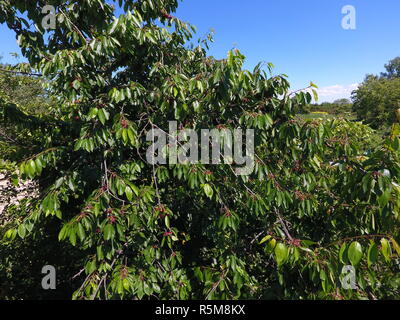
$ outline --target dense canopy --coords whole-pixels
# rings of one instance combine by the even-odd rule
[[[60,281],[66,282],[73,278],[73,298],[78,299],[239,299],[301,299],[388,298],[399,297],[399,209],[400,205],[399,124],[393,125],[392,134],[379,146],[367,147],[348,137],[358,126],[345,120],[322,121],[297,119],[295,111],[311,102],[315,86],[312,82],[308,89],[291,93],[287,76],[273,74],[273,64],[260,64],[252,71],[243,69],[244,56],[237,50],[229,51],[225,60],[216,60],[206,54],[211,35],[195,45],[192,36],[194,28],[173,16],[178,4],[177,0],[118,0],[49,1],[56,9],[56,29],[45,30],[42,26],[44,1],[0,0],[0,21],[15,31],[20,46],[29,63],[21,66],[25,72],[39,74],[45,86],[46,111],[36,115],[0,93],[0,121],[30,132],[32,146],[17,161],[13,177],[15,183],[31,180],[37,181],[39,195],[25,199],[20,208],[12,208],[16,218],[0,228],[5,237],[0,250],[36,243],[47,248],[48,255],[33,256],[41,266],[50,263],[65,271]],[[236,164],[148,164],[145,152],[151,144],[145,133],[154,128],[168,132],[169,121],[177,121],[179,129],[255,129],[254,170],[249,176],[235,173]],[[342,287],[343,266],[354,266],[356,281],[356,290]],[[53,259],[54,249],[66,251],[70,258]],[[19,296],[10,288],[9,296]]]

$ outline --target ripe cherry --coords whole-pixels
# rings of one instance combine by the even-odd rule
[[[128,121],[124,119],[121,120],[121,125],[123,128],[127,128],[128,126]]]
[[[116,222],[117,218],[115,216],[111,215],[108,217],[108,219],[110,224],[114,224]]]
[[[291,242],[292,245],[298,247],[300,247],[301,243],[301,240],[299,239],[293,239]]]

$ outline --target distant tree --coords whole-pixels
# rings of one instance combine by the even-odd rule
[[[32,117],[35,116],[43,117],[49,112],[51,101],[43,87],[43,79],[16,72],[10,65],[0,64],[0,100],[9,104],[10,108],[5,112],[4,110],[0,111],[0,120],[2,124],[0,128],[0,159],[16,161],[21,159],[35,152],[35,147],[42,146],[43,143],[42,139],[43,134],[33,135],[28,133],[27,129],[22,127],[22,120],[16,125],[4,120],[7,114],[13,113],[17,120],[19,115],[26,114]],[[30,128],[33,129],[34,122],[38,122],[30,118]],[[42,133],[43,128],[37,129]]]
[[[389,79],[396,78],[400,78],[400,56],[389,61],[388,64],[385,65],[386,72],[382,73],[381,74],[382,77]]]
[[[356,113],[359,120],[365,120],[363,121],[375,129],[393,124],[397,120],[396,115],[396,111],[400,106],[400,57],[396,57],[388,62],[385,66],[386,72],[382,72],[380,76],[371,74],[367,74],[362,84],[352,93],[353,107],[353,111]]]
[[[391,79],[371,77],[367,77],[360,87],[353,94],[352,98],[354,103],[353,108],[360,120],[363,120],[373,128],[378,128],[384,125],[389,125],[396,122],[396,117],[395,112],[400,106],[400,78]]]
[[[333,104],[340,105],[352,104],[350,103],[352,102],[348,99],[344,98],[340,99],[338,99],[333,102]]]
[[[23,108],[27,112],[33,114],[44,114],[48,108],[48,103],[49,105],[47,94],[42,85],[44,80],[18,72],[12,69],[10,65],[0,64],[0,90],[7,98],[11,102]]]
[[[314,104],[307,106],[307,110],[311,112],[320,112],[329,113],[329,114],[338,116],[339,115],[343,115],[347,114],[351,112],[351,103],[352,102],[347,99],[338,99],[332,103],[328,102],[324,102],[320,104]]]

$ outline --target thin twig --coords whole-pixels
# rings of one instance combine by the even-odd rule
[[[284,230],[285,235],[292,241],[293,241],[293,239],[288,230],[285,223],[280,214],[278,210],[275,207],[275,212],[278,217],[279,221],[281,224]]]
[[[83,267],[79,272],[72,277],[71,280],[75,279],[75,278],[80,276],[81,275],[84,270],[85,272],[85,270]]]
[[[228,268],[222,276],[221,274],[221,276],[217,283],[215,283],[210,291],[207,295],[205,300],[208,300],[209,296],[214,292],[219,285],[223,279],[225,279],[226,276],[228,272]]]

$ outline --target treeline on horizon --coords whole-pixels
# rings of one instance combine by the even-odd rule
[[[379,75],[367,74],[364,80],[357,89],[352,92],[351,99],[342,98],[331,102],[314,103],[307,106],[299,112],[304,114],[321,112],[331,115],[340,116],[362,122],[374,129],[388,131],[391,125],[398,120],[398,109],[400,109],[400,57],[396,57],[385,64],[385,71]]]

